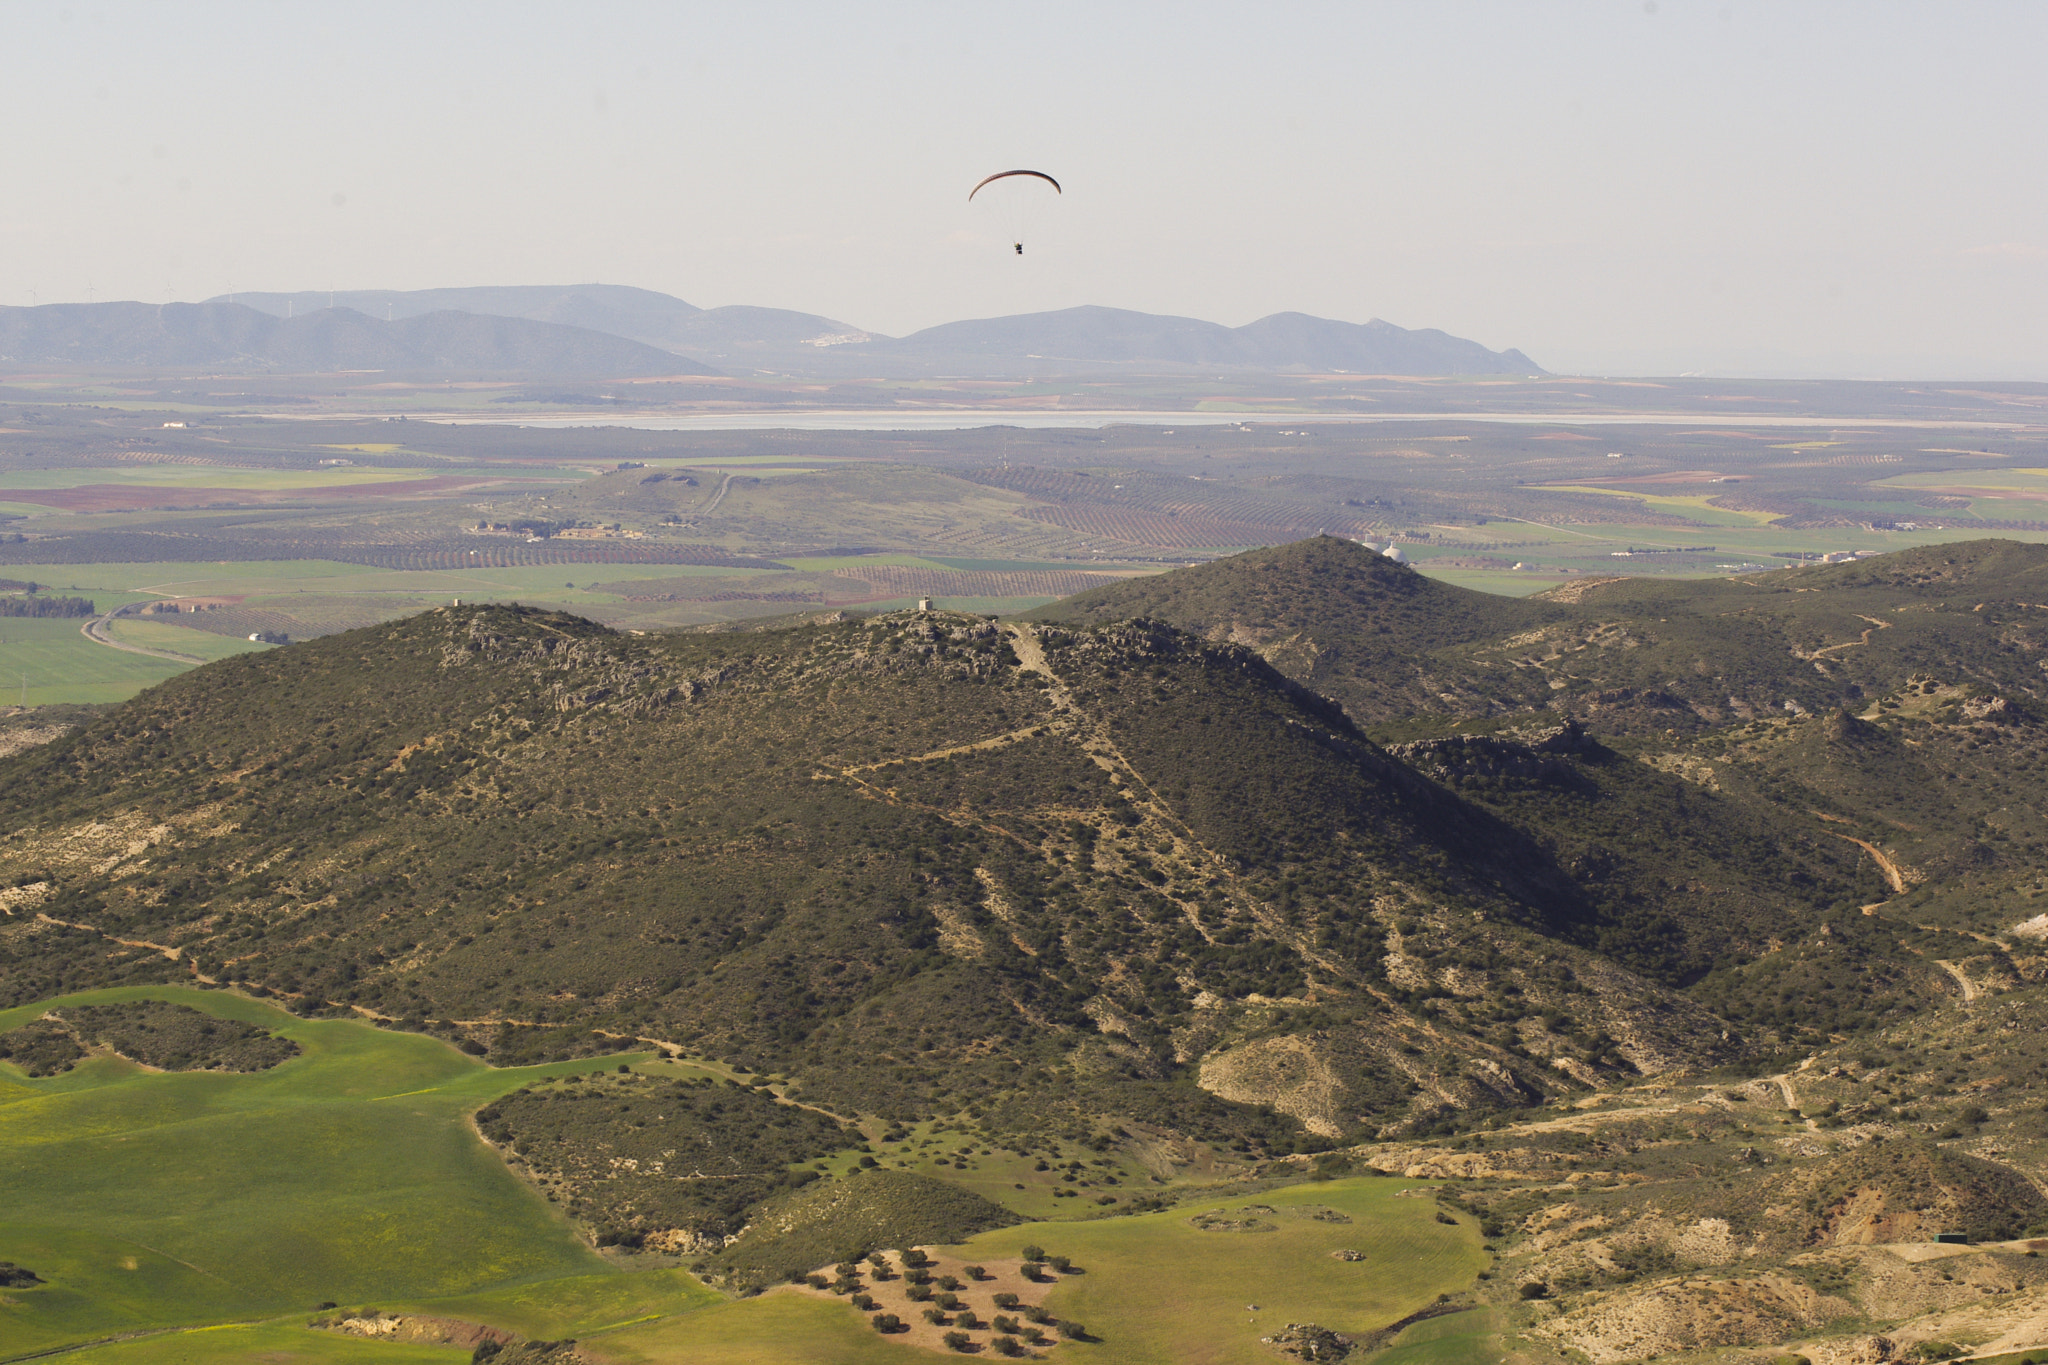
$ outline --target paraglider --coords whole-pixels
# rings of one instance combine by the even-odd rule
[[[983,188],[994,182],[1015,177],[1035,178],[1051,185],[1056,194],[1063,194],[1058,181],[1044,172],[1026,169],[1018,169],[996,173],[985,178],[974,186],[969,195],[970,204]],[[1015,254],[1022,255],[1024,250],[1021,240],[1014,243]]]

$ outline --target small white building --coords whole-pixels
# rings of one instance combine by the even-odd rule
[[[929,597],[920,597],[917,601],[916,609],[921,612],[930,612],[933,608],[933,599]]]

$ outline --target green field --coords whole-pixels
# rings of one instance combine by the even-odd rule
[[[494,1070],[433,1039],[346,1021],[304,1021],[264,1003],[220,992],[161,987],[91,992],[0,1013],[1,1032],[53,1006],[163,997],[295,1039],[303,1054],[267,1072],[158,1074],[106,1056],[40,1081],[0,1063],[0,1257],[31,1267],[48,1283],[0,1295],[0,1361],[53,1351],[78,1362],[461,1361],[461,1349],[374,1341],[307,1329],[320,1303],[485,1323],[531,1337],[588,1339],[619,1362],[861,1362],[905,1359],[849,1306],[781,1293],[728,1301],[679,1269],[628,1269],[591,1251],[553,1207],[511,1174],[468,1126],[474,1108],[539,1076],[609,1068],[618,1058]],[[1165,1213],[1022,1225],[972,1239],[962,1255],[1005,1259],[1033,1240],[1074,1259],[1087,1273],[1065,1278],[1046,1302],[1101,1339],[1061,1350],[1104,1365],[1266,1359],[1257,1337],[1289,1321],[1313,1320],[1343,1330],[1375,1330],[1468,1283],[1485,1262],[1475,1227],[1438,1224],[1432,1199],[1401,1197],[1406,1181],[1357,1179],[1218,1196]],[[1265,1205],[1270,1231],[1212,1233],[1193,1226],[1193,1213]],[[1014,1171],[992,1166],[964,1182],[998,1187]],[[1296,1216],[1294,1207],[1327,1208],[1349,1222]],[[1340,1246],[1366,1252],[1363,1263],[1333,1259]]]
[[[204,662],[274,647],[237,636],[223,635],[185,627],[162,620],[122,618],[109,625],[109,632],[115,640],[142,648],[172,651],[189,654]]]
[[[325,594],[406,594],[438,599],[471,592],[481,595],[561,592],[563,583],[581,573],[594,580],[602,576],[617,576],[626,566],[588,565],[519,567],[482,570],[390,570],[329,560],[279,560],[236,562],[161,562],[6,566],[3,576],[46,583],[52,592],[93,592],[125,594],[133,601],[169,596]],[[734,573],[734,569],[663,565],[647,567],[639,576],[677,577],[697,573]]]
[[[1688,519],[1705,525],[1719,527],[1752,527],[1770,524],[1779,515],[1771,512],[1725,508],[1714,504],[1711,495],[1652,494],[1632,490],[1583,485],[1546,485],[1546,491],[1586,493],[1634,500],[1655,511]]]
[[[957,1252],[967,1260],[1015,1258],[1028,1242],[1069,1257],[1087,1273],[1064,1278],[1044,1301],[1058,1316],[1082,1321],[1095,1342],[1060,1346],[1056,1358],[1110,1365],[1249,1365],[1275,1359],[1259,1339],[1291,1322],[1312,1321],[1344,1332],[1376,1331],[1469,1284],[1487,1262],[1471,1219],[1451,1228],[1436,1222],[1434,1200],[1400,1196],[1408,1181],[1355,1179],[1223,1195],[1161,1213],[1066,1223],[1027,1224],[975,1237]],[[602,1339],[604,1355],[630,1362],[700,1361],[734,1365],[903,1359],[874,1336],[851,1308],[772,1292],[763,1298],[621,1330]],[[1248,1205],[1271,1208],[1266,1232],[1200,1231],[1188,1219],[1212,1208],[1238,1210]],[[1293,1214],[1293,1208],[1332,1209],[1350,1221],[1328,1222]],[[1347,1263],[1330,1255],[1341,1247],[1365,1252],[1367,1260]]]
[[[181,672],[186,666],[173,661],[127,653],[91,641],[81,634],[82,618],[8,618],[0,618],[0,704],[48,705],[62,703],[104,703],[124,700],[142,689]]]
[[[502,471],[445,466],[433,468],[396,468],[377,466],[341,466],[310,469],[261,469],[220,465],[158,464],[137,463],[108,466],[80,466],[0,470],[0,490],[53,490],[102,485],[173,488],[183,486],[254,491],[291,491],[436,478],[451,475],[502,474]]]
[[[265,1073],[152,1074],[117,1059],[91,1059],[62,1076],[36,1081],[0,1065],[0,1255],[37,1270],[50,1284],[11,1295],[0,1329],[5,1356],[142,1329],[270,1318],[330,1301],[352,1304],[467,1293],[605,1270],[559,1215],[512,1176],[467,1127],[469,1111],[535,1076],[594,1069],[594,1061],[495,1071],[434,1039],[337,1021],[302,1021],[260,1002],[216,992],[135,988],[67,997],[73,1004],[164,997],[273,1030],[300,1043],[304,1054]],[[0,1029],[16,1027],[45,1006],[0,1012]]]
[[[246,1365],[251,1361],[282,1362],[298,1365],[461,1365],[471,1359],[469,1350],[449,1346],[401,1344],[308,1330],[306,1314],[288,1319],[182,1329],[125,1341],[112,1342],[46,1357],[70,1365]],[[8,1347],[0,1338],[0,1351]]]

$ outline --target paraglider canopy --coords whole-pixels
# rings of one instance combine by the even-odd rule
[[[969,199],[970,203],[982,188],[995,181],[1013,177],[1033,177],[1051,184],[1056,193],[1063,193],[1057,180],[1045,173],[1026,169],[1018,169],[993,174],[980,181],[970,192]]]
[[[1016,254],[1023,255],[1024,218],[1031,216],[1030,204],[1042,191],[1035,194],[1018,191],[992,193],[997,209],[1008,222],[1014,236]],[[969,203],[973,202],[980,191],[994,182],[1015,178],[1035,179],[1049,184],[1056,194],[1064,195],[1059,182],[1044,172],[1026,169],[1016,169],[990,175],[976,184],[969,194]]]

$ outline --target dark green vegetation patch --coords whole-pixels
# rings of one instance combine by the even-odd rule
[[[185,1006],[164,1001],[142,1000],[102,1006],[71,1006],[0,1037],[0,1059],[10,1060],[33,1076],[48,1076],[68,1069],[92,1047],[103,1047],[140,1064],[160,1070],[252,1072],[266,1070],[298,1054],[298,1044],[246,1023],[213,1016]]]
[[[0,1060],[8,1061],[31,1076],[46,1077],[69,1070],[73,1064],[88,1054],[70,1028],[51,1020],[38,1020],[0,1036]]]
[[[640,1245],[650,1240],[671,1250],[693,1250],[741,1230],[749,1209],[768,1197],[816,1179],[815,1172],[794,1167],[859,1141],[858,1133],[828,1116],[777,1101],[768,1094],[726,1082],[658,1079],[630,1073],[546,1081],[516,1091],[479,1111],[476,1123],[487,1138],[525,1166],[528,1175],[579,1219],[597,1228],[599,1242]]]

